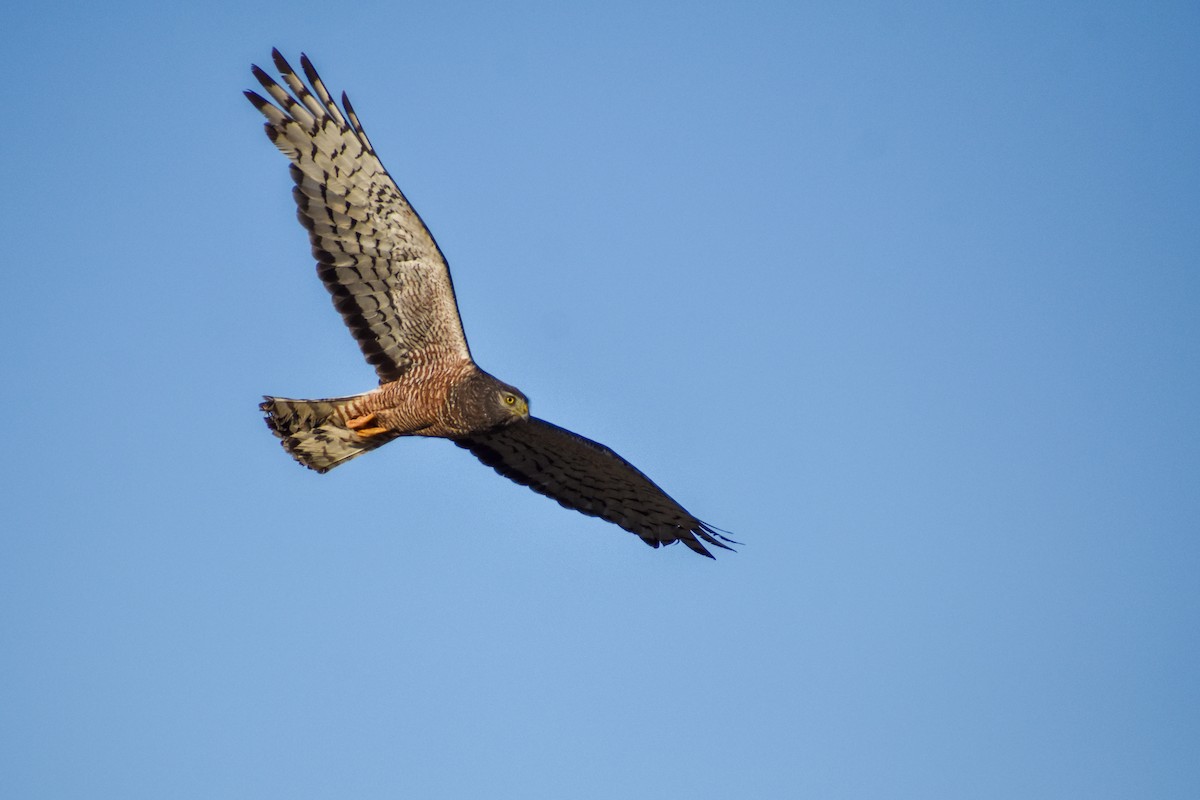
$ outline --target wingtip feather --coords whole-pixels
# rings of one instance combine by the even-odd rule
[[[269,105],[269,102],[264,98],[252,90],[244,90],[243,94],[260,112],[264,107]]]
[[[278,48],[272,48],[272,59],[277,69],[284,74],[292,74],[294,71],[287,60],[279,50]]]

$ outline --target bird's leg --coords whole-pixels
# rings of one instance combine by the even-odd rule
[[[367,427],[372,423],[377,421],[377,415],[374,411],[369,414],[346,420],[346,426],[357,433],[360,437],[367,438],[385,433],[389,430],[383,427]]]

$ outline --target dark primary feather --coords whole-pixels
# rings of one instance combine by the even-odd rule
[[[470,357],[459,317],[447,264],[431,234],[382,165],[344,94],[345,113],[338,107],[306,56],[300,61],[311,90],[276,49],[272,54],[286,89],[255,65],[252,71],[275,105],[252,91],[245,94],[267,120],[267,135],[290,160],[299,219],[309,233],[318,273],[365,356],[383,382],[397,379],[416,361],[460,361]]]
[[[694,517],[636,468],[609,448],[540,419],[531,418],[490,431],[454,440],[500,474],[555,500],[564,506],[609,521],[635,534],[652,547],[681,541],[694,552],[713,557],[700,540],[716,547],[731,549],[725,542],[733,543],[713,528]]]

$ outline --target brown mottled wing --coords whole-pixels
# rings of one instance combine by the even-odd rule
[[[290,160],[299,220],[308,229],[320,276],[365,356],[383,383],[398,378],[414,361],[462,361],[470,356],[458,312],[447,264],[431,234],[382,165],[346,97],[342,94],[343,115],[305,55],[300,59],[310,90],[276,49],[272,55],[287,90],[255,65],[251,70],[277,106],[252,91],[245,94],[267,119],[266,132],[272,141]]]
[[[635,534],[652,547],[681,541],[694,552],[712,557],[701,541],[729,550],[726,542],[734,543],[689,513],[642,473],[608,447],[536,418],[454,441],[505,477],[558,501],[563,506],[609,521]]]

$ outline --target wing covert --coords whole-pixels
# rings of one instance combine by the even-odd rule
[[[694,517],[635,467],[607,447],[540,419],[530,417],[527,421],[515,423],[487,432],[453,440],[500,474],[583,514],[601,518],[637,535],[652,548],[681,541],[694,552],[712,557],[703,543],[732,550],[725,542],[733,543],[714,528]]]
[[[244,94],[266,118],[266,134],[290,160],[298,217],[309,233],[319,275],[368,362],[373,365],[382,383],[396,379],[416,362],[471,359],[460,319],[447,263],[433,237],[378,158],[345,94],[340,110],[306,56],[300,58],[307,86],[277,50],[272,52],[286,89],[255,65],[252,71],[276,106],[251,90]]]

